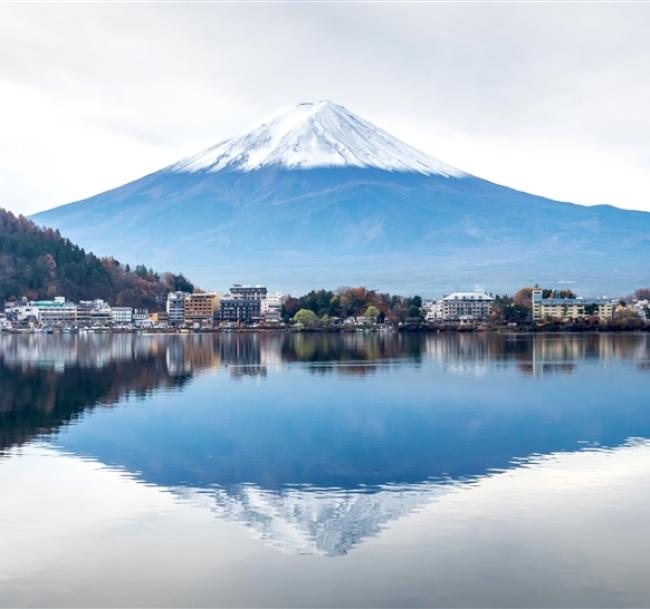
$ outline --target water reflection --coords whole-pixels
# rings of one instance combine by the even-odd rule
[[[377,334],[320,335],[235,333],[185,336],[90,335],[84,336],[0,335],[0,448],[10,455],[13,447],[49,440],[63,452],[94,460],[135,476],[141,482],[172,491],[176,497],[205,507],[226,519],[244,524],[254,536],[286,552],[340,556],[408,514],[414,514],[441,497],[494,475],[527,467],[544,455],[624,445],[631,438],[650,438],[650,410],[646,402],[650,343],[646,334],[612,335]]]
[[[544,373],[539,364],[576,364],[581,361],[623,359],[636,361],[642,367],[647,367],[650,336],[641,333],[619,334],[544,334],[538,335],[454,333],[444,334],[410,333],[347,333],[343,334],[293,333],[232,333],[220,334],[166,335],[109,334],[105,333],[80,335],[0,334],[0,359],[3,365],[24,368],[36,367],[49,368],[61,372],[67,367],[102,368],[114,362],[138,360],[163,355],[170,375],[223,366],[248,366],[261,369],[285,363],[299,362],[308,364],[345,363],[359,364],[393,361],[408,361],[414,363],[430,360],[450,365],[461,363],[470,366],[515,361],[523,372]]]

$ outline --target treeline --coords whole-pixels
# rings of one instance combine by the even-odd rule
[[[162,306],[168,292],[172,290],[193,291],[193,285],[181,274],[165,273],[161,275],[143,266],[137,266],[134,270],[112,258],[99,258],[62,237],[58,231],[39,227],[25,217],[0,209],[0,302],[25,296],[33,300],[63,296],[73,301],[101,298],[113,304],[156,309]]]
[[[411,322],[416,323],[424,319],[422,298],[418,296],[406,297],[373,291],[362,287],[356,288],[342,288],[336,291],[326,290],[314,290],[300,297],[287,296],[282,306],[282,317],[284,322],[297,321],[306,325],[327,325],[333,318],[364,317],[371,321],[384,322]],[[490,321],[496,323],[515,323],[524,324],[532,321],[532,288],[527,287],[520,290],[513,295],[495,295]],[[587,326],[602,326],[623,327],[632,329],[644,326],[644,320],[629,309],[621,309],[615,313],[614,319],[609,322],[602,322],[593,316],[577,323]],[[571,289],[557,290],[542,288],[543,298],[577,298]],[[636,290],[633,295],[619,301],[622,305],[633,300],[650,299],[650,289],[642,288]],[[650,308],[644,317],[650,320]],[[598,308],[594,306],[594,315]],[[544,324],[552,323],[545,320]]]
[[[378,292],[361,287],[352,288],[346,287],[335,291],[325,290],[316,290],[299,297],[288,296],[282,306],[281,314],[284,321],[289,322],[301,310],[311,311],[318,319],[326,321],[333,318],[345,319],[351,316],[357,318],[363,316],[374,317],[378,322],[389,321],[405,321],[410,318],[417,319],[422,318],[422,300],[421,296],[406,297]]]

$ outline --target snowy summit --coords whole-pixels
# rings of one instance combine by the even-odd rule
[[[319,101],[299,104],[280,110],[249,130],[174,165],[170,169],[176,172],[219,171],[225,169],[243,171],[249,171],[274,166],[290,169],[307,169],[325,167],[348,167],[375,168],[383,170],[460,177],[462,172],[408,145],[341,106],[328,101]]]

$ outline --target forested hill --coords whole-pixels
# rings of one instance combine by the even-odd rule
[[[101,298],[113,304],[156,309],[161,307],[168,291],[182,289],[190,292],[194,287],[183,276],[170,273],[159,274],[143,266],[138,266],[133,270],[112,258],[100,258],[84,250],[61,236],[59,232],[51,229],[41,229],[28,219],[0,209],[0,304],[9,298],[26,296],[31,299],[50,298],[58,294],[74,301]]]

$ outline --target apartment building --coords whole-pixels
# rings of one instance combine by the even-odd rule
[[[118,325],[130,325],[133,321],[133,309],[130,307],[119,306],[121,307],[111,307],[111,313],[113,322]]]
[[[166,310],[170,325],[178,327],[182,326],[185,321],[185,303],[190,294],[186,292],[178,291],[168,293],[166,304]]]
[[[196,293],[188,295],[184,302],[184,319],[185,323],[195,324],[196,323],[203,325],[212,324],[215,314],[219,307],[220,300],[218,294],[214,293]]]
[[[537,321],[545,319],[559,319],[565,321],[575,319],[585,318],[594,315],[603,320],[608,320],[612,318],[614,310],[614,306],[610,299],[604,298],[589,299],[579,298],[543,298],[543,291],[535,288],[532,292],[532,306],[533,320]]]
[[[234,284],[226,295],[221,299],[218,317],[219,321],[243,323],[249,324],[254,323],[259,323],[263,317],[263,309],[269,310],[267,301],[268,291],[266,287],[258,285],[254,286],[247,286],[239,284]],[[276,314],[279,320],[279,307]]]

